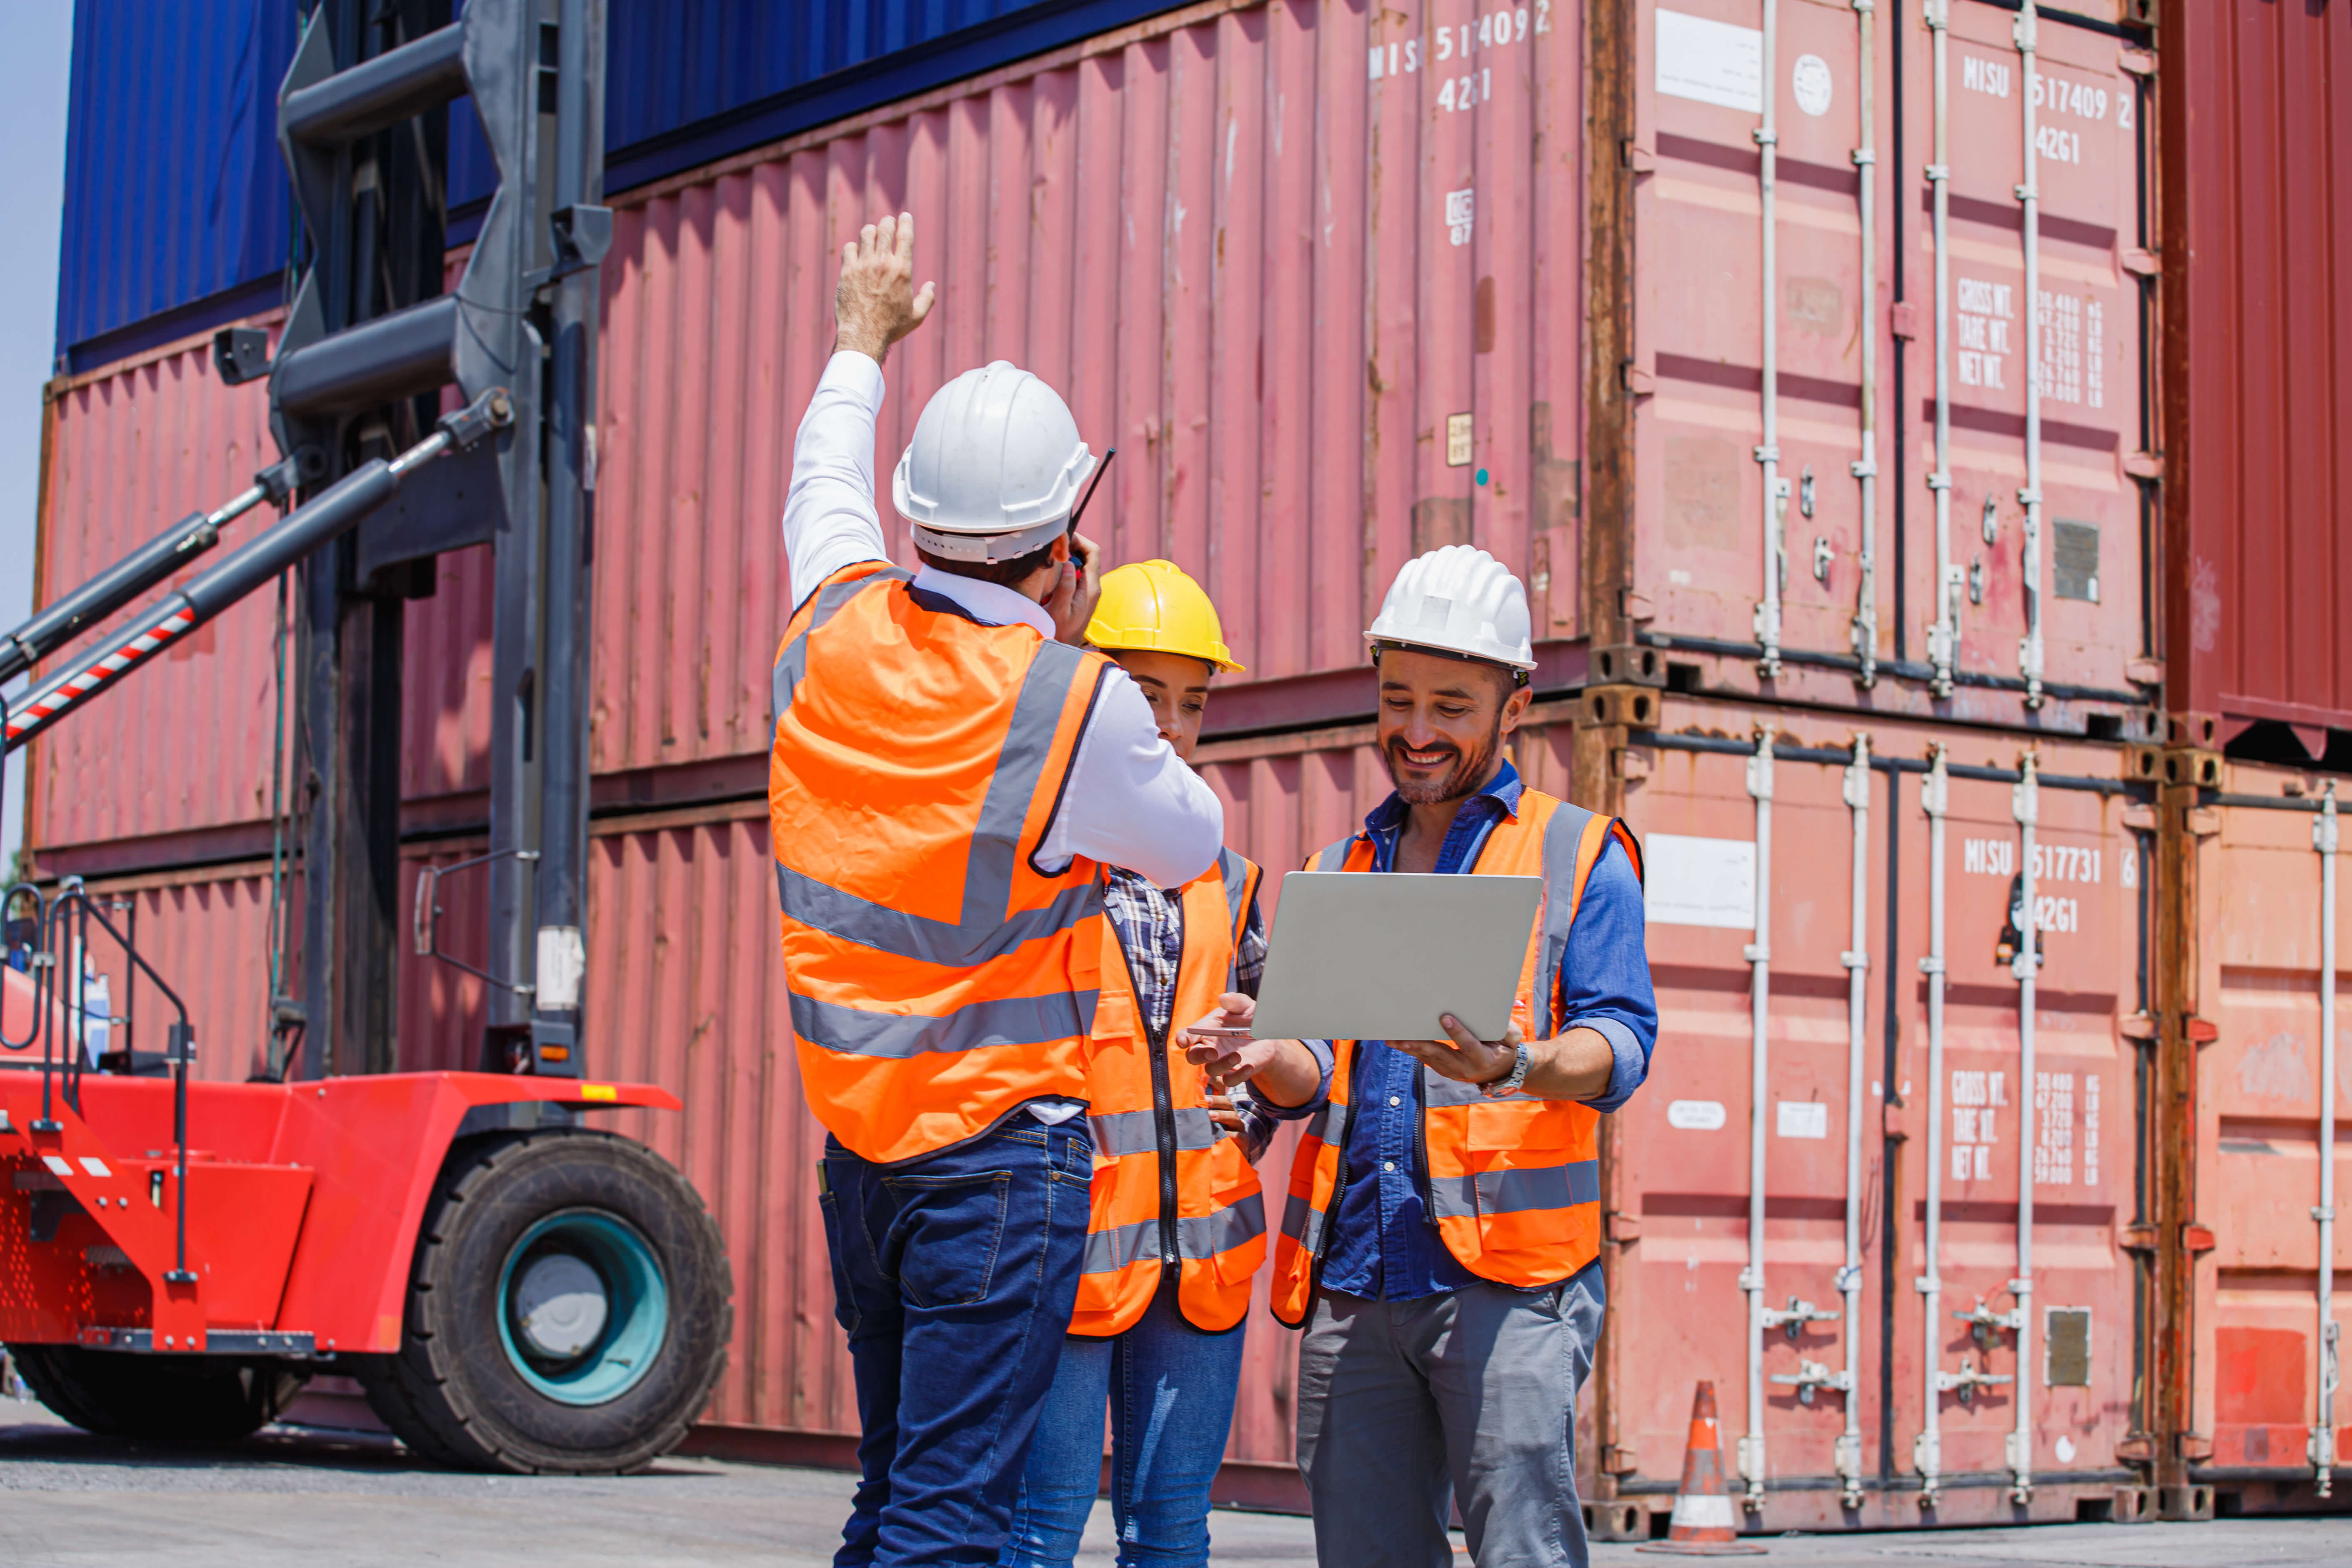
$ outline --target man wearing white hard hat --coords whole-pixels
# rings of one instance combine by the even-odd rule
[[[1039,1408],[1051,1386],[1081,1277],[1094,1152],[1084,1113],[1103,942],[1103,867],[1122,866],[1163,887],[1188,884],[1216,860],[1223,825],[1217,799],[1168,745],[1139,689],[1105,656],[1076,647],[1091,613],[1091,546],[1075,529],[1097,463],[1063,400],[1041,380],[1002,362],[956,376],[928,402],[894,477],[894,502],[913,531],[920,571],[891,564],[873,499],[875,424],[887,352],[929,313],[934,289],[912,288],[912,220],[870,224],[845,251],[836,296],[836,346],[799,430],[782,529],[796,605],[775,664],[770,804],[787,986],[804,1097],[828,1131],[820,1187],[840,1321],[848,1331],[859,1404],[861,1480],[836,1564],[993,1563],[1002,1547]]]
[[[1459,1509],[1476,1568],[1558,1568],[1588,1561],[1574,1476],[1574,1405],[1601,1323],[1598,1119],[1623,1103],[1645,1078],[1657,1017],[1644,949],[1640,848],[1624,825],[1526,787],[1503,748],[1528,709],[1533,658],[1523,585],[1484,551],[1451,545],[1407,563],[1366,636],[1379,668],[1377,741],[1395,789],[1354,834],[1315,856],[1310,870],[1540,876],[1547,885],[1507,1037],[1481,1042],[1450,1016],[1430,1020],[1434,1040],[1335,1042],[1329,1097],[1298,1146],[1277,1242],[1271,1304],[1279,1320],[1301,1327],[1297,1456],[1313,1502],[1319,1561],[1328,1568],[1448,1568],[1448,1505]]]

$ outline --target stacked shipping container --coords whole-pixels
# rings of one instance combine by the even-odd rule
[[[803,1435],[778,1453],[835,1453],[853,1412],[806,1172],[815,1132],[790,1068],[761,814],[769,659],[793,596],[776,535],[793,426],[824,361],[835,243],[877,210],[915,210],[940,317],[895,354],[878,446],[887,460],[933,387],[967,364],[1010,357],[1063,386],[1091,440],[1125,448],[1096,505],[1114,559],[1171,556],[1211,585],[1249,679],[1219,693],[1202,756],[1236,846],[1278,870],[1346,831],[1383,795],[1359,634],[1399,564],[1436,543],[1477,542],[1524,574],[1538,607],[1543,697],[1516,755],[1538,785],[1625,815],[1650,845],[1651,952],[1664,1021],[1652,1084],[1608,1129],[1604,1184],[1612,1310],[1579,1451],[1596,1525],[1642,1534],[1670,1502],[1693,1374],[1716,1379],[1767,1530],[2140,1513],[2151,1479],[2189,1512],[2215,1482],[2273,1501],[2309,1483],[2302,1435],[2323,1423],[2314,1226],[2282,1215],[2252,1144],[2321,1157],[2306,1021],[2319,994],[2308,824],[2156,782],[2159,621],[2150,38],[2130,4],[2066,17],[1966,0],[1856,7],[1850,0],[1414,0],[1392,7],[1213,0],[624,195],[604,307],[593,752],[598,778],[588,1007],[592,1069],[672,1086],[690,1109],[637,1128],[697,1180],[729,1234],[745,1310],[714,1426]],[[270,611],[257,603],[35,753],[34,836],[42,864],[137,892],[143,936],[217,981],[196,998],[210,1071],[244,1072],[258,1048],[274,687]],[[257,463],[261,391],[221,388],[189,343],[60,384],[51,398],[43,583],[63,588]],[[461,859],[478,824],[488,663],[485,562],[453,555],[406,643],[410,859]],[[1288,1495],[1290,1340],[1255,1316],[1227,1490]],[[412,956],[402,973],[404,1066],[462,1065],[480,1016],[474,983]],[[2197,889],[2206,1009],[2168,989],[2165,902]],[[2196,1394],[2176,1410],[2146,1388],[2171,1366]],[[2197,1125],[2187,1189],[2167,1139]],[[467,952],[461,885],[444,937]]]

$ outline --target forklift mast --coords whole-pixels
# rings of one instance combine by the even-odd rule
[[[605,0],[471,0],[453,21],[451,0],[321,0],[309,16],[278,97],[278,137],[304,226],[307,260],[273,359],[262,330],[229,328],[215,335],[215,368],[229,385],[268,377],[272,432],[283,458],[218,510],[194,514],[0,638],[0,681],[23,671],[215,546],[223,525],[264,500],[297,503],[285,519],[0,707],[5,751],[16,750],[205,622],[289,568],[299,574],[294,796],[303,874],[300,994],[271,997],[274,1028],[299,1036],[303,1078],[400,1071],[397,997],[402,679],[406,602],[433,593],[439,553],[488,543],[493,548],[493,700],[486,854],[419,878],[414,950],[482,978],[488,994],[481,1069],[579,1078],[588,793],[587,711],[599,266],[612,241],[612,215],[602,200]],[[449,106],[470,101],[497,177],[461,272],[447,284]],[[438,947],[436,896],[444,877],[479,867],[488,894],[488,952],[479,966]]]
[[[488,542],[494,552],[493,688],[486,872],[488,952],[478,969],[488,994],[483,1069],[578,1076],[587,798],[586,710],[598,276],[612,225],[601,196],[604,0],[469,0],[456,21],[448,0],[324,0],[310,16],[279,96],[278,132],[308,240],[305,268],[268,376],[273,433],[310,498],[430,431],[448,387],[465,403],[507,388],[513,416],[494,438],[418,470],[389,503],[302,563],[297,597],[299,736],[293,777],[305,871],[299,995],[276,999],[276,1016],[299,1023],[304,1077],[398,1071],[397,964],[403,639],[406,602],[432,593],[438,553]],[[450,104],[470,100],[498,177],[460,276],[446,289]],[[255,374],[266,344],[225,331],[215,357],[226,379]],[[420,910],[419,951],[433,952],[430,910]]]
[[[32,740],[257,587],[299,573],[294,799],[301,820],[303,971],[298,996],[272,995],[269,1067],[257,1080],[190,1082],[196,1033],[181,1000],[79,879],[0,892],[10,962],[0,962],[0,1053],[39,1051],[38,1072],[0,1069],[0,1232],[16,1237],[0,1338],[48,1408],[87,1429],[134,1436],[232,1438],[257,1430],[321,1367],[355,1376],[377,1415],[414,1453],[443,1465],[523,1473],[619,1473],[677,1445],[710,1398],[732,1337],[732,1286],[721,1233],[688,1182],[651,1149],[581,1120],[595,1110],[681,1108],[659,1087],[587,1080],[581,1054],[594,338],[611,213],[600,204],[604,0],[469,0],[455,21],[450,0],[325,0],[310,13],[279,97],[278,130],[308,236],[308,258],[273,359],[266,333],[233,328],[215,337],[215,368],[227,383],[267,378],[279,461],[218,511],[193,515],[0,640],[0,670],[53,665],[0,719],[5,752]],[[431,592],[438,553],[488,543],[494,552],[494,706],[487,854],[416,878],[415,951],[478,975],[488,988],[482,1071],[417,1071],[399,1060],[396,972],[403,643],[407,600]],[[498,177],[459,277],[446,287],[449,104],[470,99]],[[264,500],[295,503],[285,517],[86,647],[52,659],[65,642],[215,547],[223,523]],[[136,1051],[87,952],[108,940],[173,1015],[162,1054]],[[436,890],[476,867],[489,906],[487,955],[442,952]]]

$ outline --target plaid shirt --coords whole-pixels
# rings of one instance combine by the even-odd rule
[[[1147,1027],[1164,1047],[1171,1027],[1177,971],[1184,942],[1181,898],[1125,869],[1108,867],[1104,907],[1119,938]],[[1267,950],[1267,932],[1260,907],[1253,895],[1236,952],[1233,988],[1255,998],[1263,976]],[[1247,1097],[1245,1086],[1236,1086],[1233,1096],[1244,1119],[1244,1145],[1254,1163],[1271,1139],[1276,1122]]]
[[[1178,965],[1182,952],[1183,936],[1181,896],[1157,888],[1147,879],[1123,868],[1108,868],[1104,907],[1118,935],[1149,1029],[1164,1037],[1171,1028]],[[1268,940],[1260,908],[1253,896],[1236,957],[1234,988],[1255,998],[1263,975]]]

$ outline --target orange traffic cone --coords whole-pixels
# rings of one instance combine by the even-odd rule
[[[1642,1545],[1638,1551],[1685,1555],[1762,1554],[1765,1548],[1738,1541],[1736,1512],[1725,1484],[1713,1383],[1702,1380],[1696,1386],[1683,1474],[1671,1519],[1667,1541]]]

